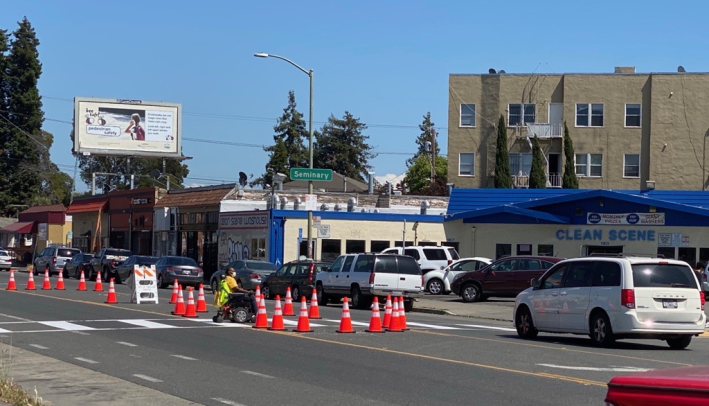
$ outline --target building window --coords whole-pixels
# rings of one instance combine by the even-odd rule
[[[365,251],[365,241],[363,240],[347,240],[346,243],[346,254],[357,253],[364,253]]]
[[[496,244],[496,255],[495,259],[498,259],[502,257],[511,255],[511,244]]]
[[[251,241],[251,246],[250,259],[264,260],[266,258],[265,239],[263,238],[253,238]]]
[[[532,255],[532,244],[517,244],[517,255]]]
[[[604,123],[604,104],[587,104],[576,104],[576,127],[603,127]]]
[[[630,178],[639,178],[639,161],[640,157],[639,154],[624,154],[624,169],[623,176]]]
[[[509,153],[510,171],[511,175],[515,176],[519,174],[527,174],[527,175],[531,172],[532,160],[532,154]]]
[[[538,246],[537,255],[542,256],[553,256],[554,246],[550,244],[539,244]]]
[[[390,247],[391,245],[389,241],[380,241],[372,240],[371,242],[371,246],[370,251],[376,253],[378,253]]]
[[[460,127],[475,127],[475,104],[460,104]]]
[[[674,259],[676,258],[675,253],[675,248],[673,247],[658,247],[657,250],[657,255],[663,257],[661,258],[670,259]]]
[[[459,153],[459,176],[474,176],[474,163],[475,153]]]
[[[602,154],[576,154],[575,156],[576,160],[575,164],[576,174],[577,176],[590,177],[602,177]]]
[[[625,104],[625,127],[637,127],[637,128],[641,127],[641,104]]]
[[[400,240],[396,240],[394,246],[397,247],[402,247],[402,241]],[[413,241],[405,241],[405,246],[412,246],[414,245]]]
[[[508,126],[522,125],[526,123],[536,123],[536,106],[533,104],[508,104]]]
[[[341,240],[329,239],[322,239],[321,260],[324,262],[333,262],[341,253]]]

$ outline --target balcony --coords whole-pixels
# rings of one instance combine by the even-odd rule
[[[517,175],[512,175],[512,182],[513,188],[529,188],[529,174],[521,174]],[[548,174],[547,177],[547,188],[562,188],[562,174]]]
[[[532,138],[536,135],[540,139],[563,138],[563,124],[556,124],[534,123],[529,123],[525,125],[526,129],[526,137]]]

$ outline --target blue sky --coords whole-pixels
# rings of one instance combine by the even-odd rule
[[[46,120],[43,128],[56,136],[51,159],[73,177],[74,161],[69,138],[74,96],[149,100],[181,103],[183,108],[183,137],[233,143],[229,145],[183,141],[183,154],[190,156],[188,186],[236,182],[239,170],[257,176],[263,172],[268,156],[262,149],[239,144],[272,145],[273,126],[287,103],[287,91],[294,90],[299,110],[308,117],[308,76],[281,60],[254,58],[255,51],[285,56],[314,73],[314,126],[318,130],[331,114],[341,118],[346,110],[369,126],[365,133],[378,156],[370,162],[377,175],[404,173],[406,156],[398,153],[413,153],[423,114],[430,111],[438,129],[443,154],[447,149],[448,76],[452,73],[485,73],[491,67],[513,73],[613,72],[614,66],[636,66],[638,72],[674,71],[681,64],[689,71],[708,71],[706,16],[709,6],[706,1],[691,1],[678,8],[659,1],[598,1],[582,3],[563,1],[337,1],[194,2],[182,1],[125,1],[117,2],[35,0],[0,3],[0,28],[14,30],[25,15],[34,26],[41,44],[39,49],[43,70],[40,85]],[[87,190],[77,177],[77,191]]]

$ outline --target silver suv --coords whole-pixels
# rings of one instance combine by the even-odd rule
[[[34,261],[34,268],[33,272],[35,276],[44,273],[47,269],[49,272],[50,276],[62,272],[66,262],[70,261],[73,257],[81,252],[80,249],[63,247],[47,247],[41,251]],[[62,275],[66,277],[68,275]]]

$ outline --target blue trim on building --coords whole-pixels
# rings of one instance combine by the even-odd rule
[[[518,224],[568,224],[570,220],[568,217],[558,216],[553,214],[526,209],[513,206],[499,206],[497,207],[462,213],[452,216],[446,220],[451,220],[458,218],[464,218],[464,223],[483,222],[505,223]]]
[[[313,215],[321,217],[321,219],[344,220],[379,221],[399,221],[433,223],[443,223],[445,215],[431,215],[392,213],[373,213],[351,212],[319,211],[313,211]],[[307,211],[297,210],[273,210],[273,217],[292,218],[307,218]]]

